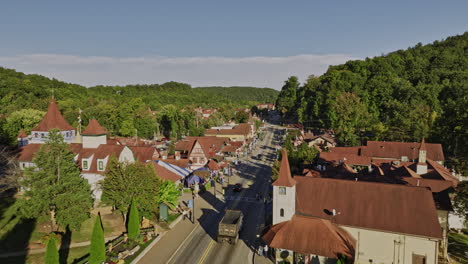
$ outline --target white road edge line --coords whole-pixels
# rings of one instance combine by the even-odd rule
[[[193,230],[190,233],[179,246],[174,252],[166,263],[169,263],[174,257],[181,248],[191,236],[196,229],[198,228],[199,224],[200,223],[197,223]]]

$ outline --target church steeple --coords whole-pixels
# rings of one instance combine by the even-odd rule
[[[64,138],[64,141],[68,143],[73,143],[75,139],[76,130],[65,120],[60,111],[54,98],[52,98],[49,104],[47,112],[43,118],[38,125],[31,130],[31,143],[45,143],[48,139],[48,132],[53,129],[58,129],[61,133]]]
[[[287,153],[284,148],[282,152],[282,157],[278,179],[272,183],[273,187],[273,225],[277,223],[290,220],[295,213],[296,186],[296,182],[292,177]]]

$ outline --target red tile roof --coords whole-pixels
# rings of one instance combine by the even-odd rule
[[[96,119],[91,119],[88,125],[84,131],[83,130],[82,135],[102,135],[107,134],[107,133],[106,129],[101,126]]]
[[[271,184],[274,186],[281,186],[290,187],[295,186],[296,182],[292,177],[288,159],[287,152],[284,148],[282,152],[282,157],[278,179],[274,182]]]
[[[262,238],[271,248],[278,248],[291,250],[298,253],[305,254],[311,254],[318,255],[330,258],[338,258],[341,253],[351,258],[354,257],[354,253],[356,245],[356,240],[347,232],[328,220],[304,216],[294,215],[291,220],[279,223],[273,226]]]
[[[339,214],[334,217],[334,223],[342,225],[377,230],[436,238],[441,239],[442,235],[431,191],[425,188],[404,186],[395,184],[389,184],[320,178],[302,177],[294,177],[297,181],[296,190],[296,214],[328,219],[331,217],[324,210],[332,211],[334,208]]]
[[[58,129],[62,131],[67,130],[74,130],[74,129],[63,117],[59,110],[55,100],[53,99],[52,99],[49,104],[48,109],[46,114],[38,125],[31,130],[34,131],[48,131],[52,129]]]

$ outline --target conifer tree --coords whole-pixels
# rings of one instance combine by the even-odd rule
[[[59,262],[59,256],[56,241],[56,239],[52,233],[51,235],[47,242],[45,257],[45,264],[58,264]]]
[[[137,238],[140,233],[140,219],[138,210],[137,205],[137,204],[134,199],[130,207],[129,218],[127,226],[127,230],[129,239],[133,239]]]
[[[36,167],[27,168],[22,183],[26,190],[24,198],[18,201],[19,213],[22,217],[29,218],[37,218],[51,214],[52,209],[55,216],[57,224],[63,228],[68,226],[72,230],[78,230],[82,222],[89,218],[89,211],[92,206],[92,201],[90,187],[86,180],[80,176],[80,171],[74,160],[74,154],[69,150],[69,146],[63,141],[63,137],[58,130],[51,130],[49,133],[49,139],[36,154],[33,160]]]
[[[100,214],[98,214],[93,229],[91,238],[90,251],[89,263],[92,264],[99,264],[105,261],[106,257],[105,250],[106,252],[105,243],[103,228]]]

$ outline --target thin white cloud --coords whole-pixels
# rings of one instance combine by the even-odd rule
[[[286,79],[294,74],[304,81],[311,74],[318,75],[323,74],[330,65],[340,64],[352,59],[359,59],[349,55],[341,54],[314,55],[310,54],[282,57],[243,57],[239,58],[225,57],[162,57],[158,56],[146,57],[128,57],[124,58],[95,56],[83,56],[52,54],[31,54],[6,57],[0,57],[0,66],[27,73],[34,73],[61,80],[86,86],[101,85],[116,85],[162,83],[169,81],[175,81],[189,83],[194,87],[199,86],[244,86],[267,87],[280,89]]]

